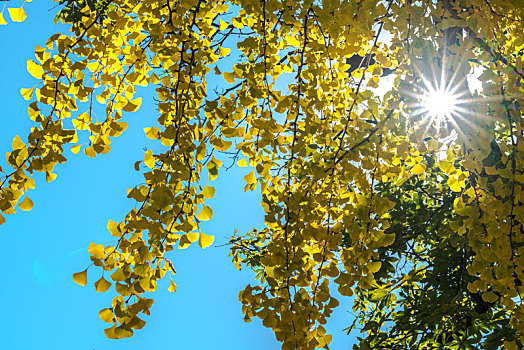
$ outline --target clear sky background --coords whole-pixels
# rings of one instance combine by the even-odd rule
[[[111,340],[106,338],[102,330],[110,325],[98,319],[98,310],[110,306],[114,291],[96,293],[93,283],[100,277],[101,270],[90,267],[87,287],[75,285],[71,274],[84,270],[90,263],[87,247],[91,241],[100,244],[112,239],[106,228],[108,220],[120,221],[133,205],[133,201],[126,198],[126,190],[144,181],[142,175],[132,169],[134,162],[143,159],[144,147],[151,146],[142,129],[156,124],[157,114],[150,89],[142,91],[143,104],[138,112],[127,115],[128,129],[122,136],[113,139],[111,152],[92,159],[82,153],[75,155],[67,149],[64,154],[69,161],[56,167],[57,179],[49,184],[38,173],[36,187],[28,193],[35,205],[32,211],[6,216],[7,222],[0,227],[2,275],[0,279],[0,305],[3,313],[0,323],[0,349],[84,349],[89,350],[150,348],[157,349],[281,349],[272,332],[255,317],[251,323],[244,323],[238,294],[248,283],[255,284],[254,275],[250,270],[237,271],[228,256],[229,247],[216,247],[225,243],[237,228],[242,232],[248,232],[253,226],[262,227],[264,214],[259,204],[261,196],[255,192],[243,192],[244,177],[250,169],[234,167],[226,173],[221,170],[218,179],[211,184],[217,188],[215,198],[210,201],[215,217],[201,226],[204,232],[215,235],[215,245],[202,251],[196,244],[185,250],[175,250],[171,257],[178,273],[173,277],[179,289],[174,294],[167,291],[169,279],[158,284],[158,291],[150,295],[156,300],[150,315],[145,317],[146,326],[129,339]],[[18,134],[24,141],[32,123],[27,114],[28,103],[20,94],[20,89],[33,87],[38,82],[26,72],[26,60],[34,57],[35,45],[43,46],[48,37],[57,32],[66,32],[67,28],[53,23],[57,5],[49,0],[38,0],[24,5],[28,18],[24,23],[11,23],[5,10],[4,15],[10,24],[0,27],[0,152],[11,151],[11,140]],[[333,336],[332,349],[350,349],[356,334],[347,335],[342,330],[351,324],[351,301],[342,302],[328,322],[327,329]],[[20,7],[23,0],[10,0],[9,7]],[[7,171],[5,159],[2,155],[0,165]]]

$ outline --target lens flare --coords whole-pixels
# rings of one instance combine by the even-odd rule
[[[423,97],[421,102],[422,106],[423,112],[428,113],[429,117],[438,121],[442,120],[446,118],[451,118],[451,115],[457,110],[458,98],[452,91],[440,89],[430,89]]]

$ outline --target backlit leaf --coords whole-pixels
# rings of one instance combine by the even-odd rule
[[[117,268],[117,270],[113,273],[110,276],[113,281],[124,281],[126,278],[126,276],[122,268]]]
[[[173,292],[175,292],[177,288],[176,284],[175,284],[172,279],[169,288],[168,286],[168,291]]]
[[[114,323],[116,320],[114,316],[113,312],[111,308],[106,308],[99,311],[99,316],[101,320],[107,323]]]
[[[109,220],[107,226],[108,229],[111,234],[115,237],[121,237],[122,235],[118,228],[118,224],[115,222],[111,220]]]
[[[73,278],[74,282],[82,286],[85,286],[87,283],[87,268],[86,270],[76,273],[73,274]]]
[[[8,10],[11,18],[13,22],[20,22],[24,21],[27,17],[27,16],[22,6],[19,8],[9,8]]]
[[[26,100],[30,100],[33,94],[34,88],[26,89],[28,88],[22,88],[21,91],[21,93],[24,99]]]
[[[25,144],[23,143],[18,135],[16,135],[12,142],[12,146],[13,150],[21,149],[25,147]]]
[[[32,209],[33,207],[33,203],[31,199],[30,200],[28,196],[26,196],[24,200],[19,204],[19,208],[24,211],[28,211]]]
[[[223,31],[224,30],[229,26],[229,24],[221,19],[219,19],[219,30]]]
[[[47,182],[51,182],[55,180],[57,176],[58,175],[53,173],[47,172],[46,173],[46,180]]]
[[[248,166],[248,164],[246,160],[244,159],[246,158],[242,158],[241,160],[237,162],[238,166],[240,167],[244,167]]]
[[[214,236],[205,234],[204,233],[200,233],[199,243],[200,247],[204,249],[210,246],[211,246],[214,241]]]
[[[188,232],[187,231],[186,236],[191,243],[193,243],[197,241],[199,237],[199,233],[197,232]]]
[[[37,79],[42,79],[43,74],[43,70],[41,66],[34,62],[33,60],[29,59],[27,62],[27,69],[30,74]]]
[[[81,146],[82,145],[74,145],[76,146],[72,146],[71,149],[72,153],[77,154],[79,153]]]
[[[213,216],[213,212],[211,208],[208,206],[204,205],[201,211],[200,212],[197,216],[198,219],[204,221],[210,220]]]
[[[91,242],[88,248],[88,252],[92,255],[97,259],[104,259],[106,258],[106,254],[104,253],[104,249],[103,245],[99,245]]]
[[[203,194],[204,198],[208,199],[213,198],[213,197],[215,193],[215,188],[214,188],[210,186],[206,185],[202,191],[201,193]]]
[[[416,164],[415,164],[411,170],[411,171],[414,175],[418,175],[424,172],[425,171],[425,167],[422,165],[418,163]]]
[[[101,277],[99,280],[94,283],[94,285],[96,289],[97,292],[103,292],[107,291],[112,284],[112,283],[104,279],[104,277]]]
[[[154,168],[156,159],[155,158],[151,150],[147,150],[145,153],[144,159],[144,163],[151,169],[153,169]]]
[[[251,170],[251,171],[248,175],[244,176],[244,180],[245,180],[247,184],[252,184],[257,182],[255,181],[257,181],[253,170]]]

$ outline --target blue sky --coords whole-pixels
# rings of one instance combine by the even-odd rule
[[[28,194],[36,206],[30,211],[7,216],[7,222],[0,227],[3,248],[0,257],[3,275],[0,281],[0,297],[3,313],[0,335],[0,349],[135,349],[146,347],[161,349],[176,348],[201,349],[280,349],[272,332],[255,319],[250,323],[244,323],[237,294],[248,283],[254,284],[254,274],[247,270],[237,271],[228,256],[228,247],[215,247],[226,242],[236,228],[245,233],[255,226],[263,226],[263,212],[259,204],[260,196],[255,192],[243,193],[243,177],[250,171],[246,168],[234,167],[215,181],[216,195],[210,203],[214,211],[214,218],[202,226],[204,232],[215,235],[215,244],[204,251],[196,245],[184,250],[176,250],[172,258],[178,274],[173,277],[178,287],[176,294],[167,292],[169,280],[163,281],[153,295],[155,302],[145,328],[136,332],[131,339],[108,340],[102,330],[109,325],[99,320],[98,311],[110,305],[113,292],[96,293],[92,283],[99,278],[101,271],[90,268],[87,287],[80,287],[73,282],[71,275],[86,268],[90,263],[87,248],[90,242],[104,243],[112,239],[106,228],[108,220],[120,221],[134,203],[126,197],[126,190],[143,181],[142,175],[133,170],[134,161],[143,159],[144,147],[150,146],[142,128],[155,124],[156,114],[150,90],[141,90],[144,103],[140,110],[125,117],[130,127],[123,135],[113,140],[111,153],[92,159],[82,153],[75,155],[68,150],[64,154],[69,160],[55,169],[58,176],[54,182],[47,184],[42,176],[37,176],[37,188]],[[41,0],[23,5],[29,17],[25,22],[0,26],[0,43],[3,53],[0,57],[0,151],[9,152],[13,137],[19,135],[24,140],[32,124],[27,115],[27,103],[20,94],[20,89],[31,87],[38,82],[26,72],[26,60],[34,57],[34,47],[39,44],[43,46],[48,37],[57,32],[65,32],[66,28],[53,24],[55,4],[49,0]],[[349,349],[354,336],[347,336],[341,331],[351,323],[350,302],[342,302],[328,323],[328,329],[333,335],[332,349]],[[23,1],[11,0],[9,7],[19,7]],[[2,155],[0,165],[7,169]]]

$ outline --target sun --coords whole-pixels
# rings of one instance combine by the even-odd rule
[[[421,103],[422,113],[426,113],[432,119],[436,121],[441,121],[452,118],[452,115],[457,112],[457,108],[459,103],[458,95],[452,90],[439,88],[435,89],[431,88],[421,97]]]

